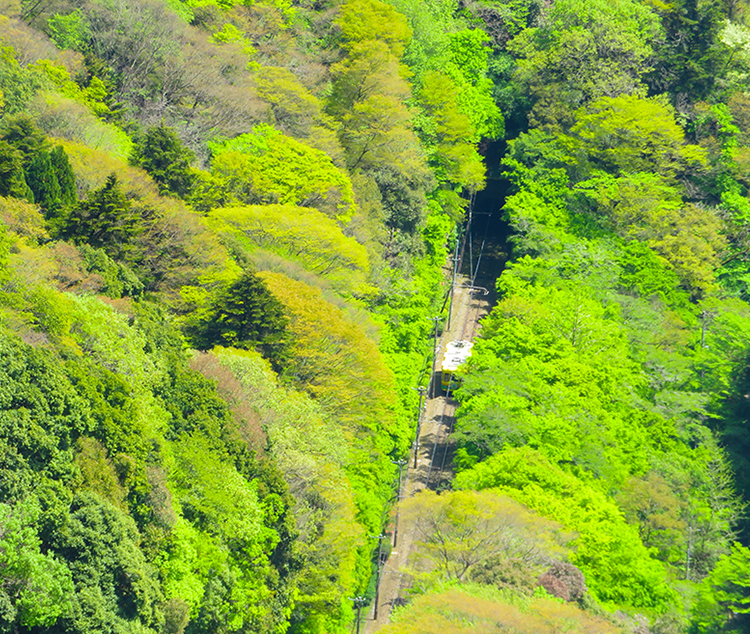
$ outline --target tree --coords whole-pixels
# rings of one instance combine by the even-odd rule
[[[262,280],[252,272],[246,270],[241,278],[230,286],[217,297],[209,314],[198,323],[188,329],[195,346],[203,350],[219,345],[245,349],[257,349],[280,371],[288,360],[291,353],[291,344],[287,333],[288,319],[284,313],[283,306],[270,292]]]
[[[308,270],[332,280],[342,292],[357,293],[365,288],[365,275],[369,270],[367,250],[353,238],[345,235],[336,221],[316,209],[286,205],[259,205],[254,206],[213,210],[209,215],[213,227],[237,248],[248,254],[258,247],[264,248],[301,263]]]
[[[334,165],[330,157],[321,151],[281,133],[265,123],[254,126],[253,132],[240,135],[229,141],[208,144],[213,154],[211,172],[241,203],[250,204],[275,202],[315,207],[344,223],[349,221],[356,208],[351,182],[347,174]]]
[[[588,162],[588,166],[615,174],[619,173],[654,172],[670,183],[677,177],[706,167],[706,151],[699,147],[685,143],[684,132],[675,119],[675,110],[658,98],[645,99],[636,95],[606,96],[595,100],[577,112],[570,138],[566,143],[576,159],[580,160],[578,153],[583,152]]]
[[[114,173],[108,176],[104,185],[99,189],[92,192],[88,199],[81,201],[60,220],[61,228],[60,232],[64,237],[87,243],[94,247],[105,247],[109,253],[122,254],[128,252],[131,241],[145,230],[145,223],[137,210],[133,209],[130,201],[122,189]]]
[[[259,97],[269,103],[273,115],[274,123],[278,128],[293,136],[304,137],[309,136],[314,126],[321,124],[322,104],[312,93],[303,86],[290,70],[282,67],[262,66],[255,71],[254,79]]]
[[[131,164],[144,168],[157,183],[161,194],[172,194],[184,198],[189,195],[193,187],[195,177],[191,169],[191,163],[195,157],[192,151],[185,147],[175,131],[162,122],[159,126],[155,126],[148,129],[144,137],[134,146],[131,158]]]
[[[657,548],[661,559],[668,561],[682,560],[683,535],[686,528],[686,523],[679,518],[684,505],[674,494],[665,480],[658,473],[650,472],[646,478],[633,478],[624,487],[619,497],[620,504],[627,520],[637,525],[642,542],[647,548]]]
[[[37,154],[48,149],[48,144],[44,134],[39,128],[32,117],[27,114],[19,114],[5,119],[0,127],[0,138],[16,148],[21,154],[24,168],[27,168]]]
[[[33,194],[28,185],[25,179],[25,174],[23,168],[23,157],[22,153],[6,141],[0,141],[0,195],[24,199],[33,202]]]
[[[694,613],[694,624],[698,632],[709,634],[716,632],[746,632],[750,618],[750,549],[738,543],[734,543],[731,552],[723,556],[702,584],[697,607]]]
[[[389,4],[375,0],[347,0],[342,6],[336,22],[341,30],[341,35],[345,48],[350,49],[360,42],[377,40],[386,44],[390,52],[398,59],[402,56],[412,34],[405,17],[399,13]]]
[[[430,71],[425,74],[418,94],[422,106],[429,119],[420,126],[421,137],[430,155],[430,163],[439,181],[449,186],[453,185],[474,192],[483,188],[485,183],[484,165],[480,156],[470,141],[475,135],[475,128],[469,116],[462,112],[458,100],[460,91],[454,82],[444,72]]]
[[[39,627],[48,628],[54,625],[60,617],[70,616],[72,606],[73,584],[69,568],[52,553],[41,551],[41,541],[38,536],[36,526],[40,512],[39,501],[31,497],[16,505],[0,504],[0,603],[3,607],[0,617],[0,627],[7,631]]]
[[[60,186],[48,152],[40,151],[33,158],[26,171],[27,182],[34,195],[35,202],[45,211],[48,216],[54,216],[62,204]]]
[[[599,0],[583,2],[576,0],[562,0],[550,5],[534,27],[525,29],[508,44],[509,48],[518,59],[518,79],[529,88],[537,100],[531,114],[531,122],[567,126],[570,122],[570,113],[581,105],[600,97],[643,92],[641,77],[649,68],[649,60],[653,52],[651,43],[661,31],[658,19],[647,5],[633,0]]]
[[[719,266],[719,256],[724,250],[726,243],[721,231],[721,221],[711,209],[693,204],[682,204],[677,189],[665,183],[664,179],[652,173],[627,174],[618,178],[605,177],[579,183],[576,189],[584,194],[587,199],[597,201],[595,214],[603,214],[610,229],[630,242],[634,240],[644,243],[669,264],[686,288],[697,298],[713,285],[715,273]]]
[[[415,541],[417,565],[415,569],[428,578],[444,581],[465,581],[475,566],[499,555],[509,559],[520,558],[528,567],[543,567],[554,547],[556,525],[535,515],[519,504],[494,492],[458,491],[438,494],[425,489],[417,495],[404,501],[402,510],[406,518],[415,523],[416,531]]]
[[[653,93],[669,93],[676,102],[695,102],[709,95],[717,79],[721,77],[729,66],[726,58],[729,53],[719,40],[719,34],[724,22],[723,7],[725,3],[719,0],[680,0],[670,3],[656,3],[655,7],[662,20],[665,42],[657,49],[654,67],[646,77]]]

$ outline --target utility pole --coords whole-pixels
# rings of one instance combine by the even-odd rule
[[[427,388],[423,386],[419,386],[417,389],[419,393],[419,409],[417,419],[416,435],[414,455],[414,469],[418,468],[417,467],[418,455],[420,444],[421,422],[422,424],[423,407],[424,397],[427,391]]]
[[[398,460],[393,460],[391,461],[399,467],[399,475],[397,495],[397,504],[396,509],[397,509],[394,528],[393,548],[397,547],[398,529],[400,513],[401,490],[402,486],[402,474],[404,466],[408,464],[407,460],[402,458]]]
[[[355,597],[349,597],[349,601],[350,600],[354,602],[354,606],[357,610],[357,622],[356,620],[357,628],[357,634],[360,634],[361,610],[363,606],[367,605],[367,599],[364,597],[359,595]]]
[[[457,238],[456,243],[456,248],[453,260],[454,264],[453,268],[450,295],[449,307],[448,312],[447,329],[450,329],[452,316],[452,311],[454,296],[455,282],[457,273],[459,258],[458,253],[459,241]]]
[[[430,384],[432,389],[431,392],[431,397],[435,397],[436,393],[435,388],[435,378],[436,368],[438,349],[438,324],[440,320],[439,316],[431,318],[434,322],[434,341],[433,350],[432,369],[431,382]]]
[[[377,620],[378,616],[379,596],[379,590],[381,574],[382,560],[382,540],[386,538],[386,534],[382,533],[376,536],[370,536],[374,539],[378,539],[378,556],[376,572],[376,583],[375,592],[373,620]]]

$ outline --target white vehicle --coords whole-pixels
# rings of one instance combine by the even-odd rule
[[[444,391],[452,391],[457,387],[459,382],[457,378],[454,374],[458,368],[464,364],[471,354],[471,350],[473,346],[473,342],[462,340],[449,342],[446,347],[446,350],[441,367],[441,385]]]

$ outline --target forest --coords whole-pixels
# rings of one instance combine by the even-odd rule
[[[750,630],[750,2],[729,0],[0,0],[0,634],[344,634],[354,630],[355,597],[373,598],[380,531],[391,530],[402,461],[413,449],[420,385],[430,380],[434,327],[444,327],[452,255],[468,234],[467,219],[481,195],[499,210],[492,228],[510,254],[496,274],[497,298],[461,374],[452,486],[404,499],[397,511],[417,528],[407,599],[383,634],[535,633],[710,634]]]

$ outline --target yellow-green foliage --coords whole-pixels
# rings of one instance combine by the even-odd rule
[[[41,129],[48,134],[79,142],[93,149],[105,152],[125,162],[132,151],[132,142],[125,132],[113,125],[99,120],[87,105],[76,99],[53,92],[45,92],[38,95],[28,109],[34,116]]]
[[[340,13],[336,22],[340,29],[344,44],[349,50],[358,43],[369,40],[378,40],[384,42],[395,57],[400,58],[411,38],[412,32],[405,17],[394,9],[390,4],[376,0],[349,0],[342,5]]]
[[[362,328],[351,321],[343,311],[325,300],[320,290],[277,273],[263,272],[259,274],[272,292],[286,306],[291,322],[290,326],[296,346],[295,357],[292,363],[291,372],[302,387],[308,390],[322,403],[333,411],[342,422],[348,422],[352,429],[380,427],[387,431],[393,431],[394,383],[393,375],[382,362],[376,344],[365,335]]]
[[[541,517],[507,496],[493,491],[450,491],[437,494],[427,489],[402,502],[402,516],[415,527],[411,564],[413,573],[422,586],[439,581],[465,581],[471,578],[478,567],[490,565],[492,561],[517,561],[535,577],[542,573],[549,561],[559,558],[565,554],[562,544],[567,538],[561,533],[559,525]]]
[[[340,309],[327,302],[319,290],[278,273],[262,272],[260,276],[274,295],[284,304],[290,319],[289,330],[296,345],[293,358],[286,370],[300,386],[310,392],[343,426],[352,445],[352,464],[350,468],[358,496],[357,501],[362,518],[370,529],[378,530],[382,505],[389,497],[393,471],[388,454],[404,454],[410,441],[409,428],[396,414],[396,389],[394,375],[385,365],[375,343],[365,335],[362,327],[354,322]]]
[[[356,209],[351,182],[347,174],[335,166],[329,156],[266,125],[257,125],[252,133],[244,134],[226,142],[209,144],[214,156],[212,162],[212,173],[222,180],[225,187],[242,202],[274,202],[316,207],[343,222],[348,222]]]
[[[214,210],[209,216],[214,231],[236,239],[250,251],[258,246],[301,263],[308,270],[341,283],[344,289],[356,293],[356,287],[363,284],[369,265],[366,249],[355,240],[344,235],[335,221],[316,209],[286,205],[267,205]]]
[[[194,309],[204,305],[208,299],[210,290],[231,283],[241,272],[215,234],[208,230],[204,219],[190,210],[178,199],[159,195],[157,186],[143,170],[133,167],[106,153],[69,141],[59,141],[67,154],[76,177],[79,192],[85,193],[102,186],[109,174],[115,173],[126,194],[150,221],[144,234],[139,238],[142,246],[142,261],[138,264],[159,275],[157,289],[166,293],[175,302],[174,294],[178,288],[186,309]]]
[[[557,634],[562,631],[571,634],[616,634],[623,631],[602,619],[584,612],[574,605],[547,598],[522,600],[512,595],[487,588],[470,586],[452,587],[418,597],[407,607],[396,613],[393,623],[380,630],[383,634],[473,634],[486,634],[490,632],[506,632],[514,634]]]
[[[538,512],[561,523],[564,527],[578,532],[572,561],[584,571],[589,587],[600,600],[640,607],[659,607],[663,609],[675,600],[676,593],[667,583],[666,568],[652,557],[653,553],[644,546],[635,527],[627,524],[619,508],[600,488],[596,481],[584,475],[580,478],[565,471],[542,456],[538,451],[524,447],[504,449],[471,469],[459,473],[454,484],[461,489],[475,489],[496,488]]]
[[[0,221],[6,224],[9,230],[33,243],[43,242],[49,239],[45,224],[44,218],[38,207],[22,200],[14,198],[0,196]]]
[[[354,592],[356,552],[364,543],[364,529],[357,521],[352,489],[344,469],[350,461],[345,435],[334,419],[317,403],[306,394],[280,386],[268,363],[257,353],[218,348],[215,352],[222,365],[230,370],[243,386],[242,396],[260,415],[269,440],[270,452],[281,470],[296,500],[295,513],[299,537],[297,554],[303,559],[303,568],[299,580],[298,606],[317,614],[334,612],[330,616],[337,616],[337,604],[342,597]]]

